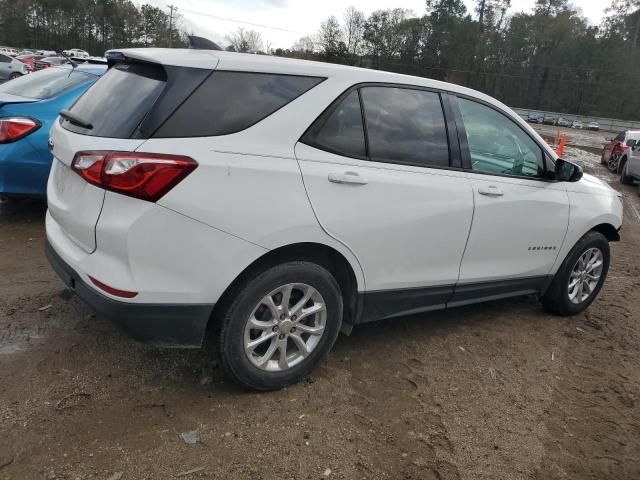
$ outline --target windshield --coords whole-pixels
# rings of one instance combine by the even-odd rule
[[[48,68],[50,69],[41,70],[15,79],[0,85],[0,94],[4,93],[36,99],[43,99],[50,98],[59,94],[65,90],[80,84],[91,81],[98,78],[94,75],[65,68]]]

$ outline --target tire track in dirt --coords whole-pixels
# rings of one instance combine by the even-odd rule
[[[545,423],[551,434],[545,443],[545,461],[536,472],[535,479],[552,480],[558,478],[587,478],[591,479],[614,478],[635,479],[640,477],[640,412],[638,408],[640,400],[640,333],[638,326],[637,288],[640,284],[637,253],[640,249],[640,228],[636,222],[625,222],[621,243],[612,245],[612,261],[607,281],[599,299],[583,314],[569,319],[563,333],[568,340],[561,372],[561,382],[555,386],[553,398],[554,407],[550,408]]]

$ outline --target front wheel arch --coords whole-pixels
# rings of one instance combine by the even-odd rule
[[[608,223],[602,223],[594,227],[589,231],[595,231],[601,233],[609,242],[616,241],[620,241],[620,237],[619,232],[614,226]]]

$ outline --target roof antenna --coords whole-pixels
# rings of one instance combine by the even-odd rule
[[[69,56],[63,52],[61,50],[60,55],[64,58],[72,65],[72,69],[75,69],[78,65],[79,64],[75,61]]]
[[[223,50],[219,45],[212,41],[208,39],[197,36],[192,35],[188,36],[189,41],[188,46],[189,49],[216,50]]]

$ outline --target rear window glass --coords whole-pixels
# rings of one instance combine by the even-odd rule
[[[50,68],[19,77],[11,81],[0,85],[0,93],[4,93],[37,99],[41,99],[50,98],[57,95],[65,90],[89,81],[96,79],[96,76],[88,73],[75,71],[70,68]]]
[[[70,110],[74,115],[91,124],[93,128],[87,129],[63,119],[62,126],[68,130],[83,134],[101,137],[124,138],[130,138],[142,120],[152,107],[165,86],[166,76],[164,69],[159,65],[155,64],[133,63],[121,63],[112,68],[83,95],[77,101]]]
[[[325,117],[321,116],[318,120],[309,130],[303,139],[304,142],[312,146],[340,155],[351,157],[366,157],[366,148],[363,124],[358,91],[354,90],[344,98],[331,114]]]
[[[223,135],[237,132],[250,127],[290,102],[322,81],[323,78],[274,74],[224,71],[216,71],[182,104],[156,132],[155,137],[194,137]]]

